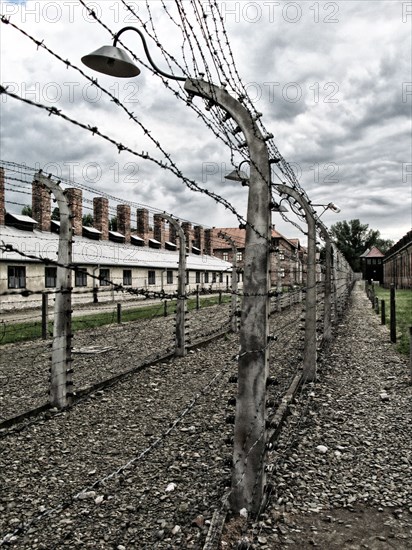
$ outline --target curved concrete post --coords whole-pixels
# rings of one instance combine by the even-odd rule
[[[35,175],[35,180],[47,187],[53,194],[57,201],[60,214],[60,226],[58,252],[58,259],[56,289],[54,311],[54,317],[50,387],[50,404],[61,409],[69,405],[71,400],[72,373],[71,342],[72,337],[71,330],[72,309],[71,304],[72,280],[72,270],[68,267],[61,266],[72,266],[72,239],[73,235],[71,219],[72,215],[66,195],[58,183],[40,173]]]
[[[331,280],[332,248],[330,236],[325,226],[322,222],[318,221],[318,226],[321,237],[325,243],[325,281],[324,312],[324,325],[323,338],[326,343],[330,341],[332,337],[331,328],[331,294],[332,282]]]
[[[174,228],[179,237],[179,255],[178,278],[178,294],[176,308],[176,324],[175,347],[175,355],[182,357],[186,355],[186,335],[185,331],[186,309],[186,240],[184,232],[179,222],[169,215],[164,213],[158,215],[168,221]]]
[[[232,261],[231,284],[231,290],[232,294],[231,299],[231,331],[234,333],[238,332],[237,309],[238,293],[238,285],[237,262],[237,248],[235,243],[231,237],[222,232],[219,232],[218,237],[220,237],[230,244],[232,248]]]
[[[305,336],[303,366],[303,382],[315,381],[316,377],[317,349],[316,334],[316,228],[314,215],[314,211],[306,199],[296,190],[284,184],[276,184],[275,187],[279,193],[287,195],[297,201],[304,210],[308,228],[307,286],[305,308]]]
[[[232,97],[225,89],[201,80],[188,78],[185,83],[184,88],[190,95],[203,97],[218,105],[234,119],[244,135],[249,152],[250,170],[246,236],[242,309],[240,335],[240,349],[238,365],[238,393],[236,402],[232,486],[230,497],[231,508],[237,514],[243,507],[252,515],[258,514],[262,500],[265,481],[264,460],[266,449],[266,386],[268,366],[269,262],[270,227],[270,192],[271,182],[268,150],[264,138],[250,113],[239,100]]]

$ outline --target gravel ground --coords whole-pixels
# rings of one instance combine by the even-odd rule
[[[64,413],[46,413],[20,431],[13,428],[2,433],[0,460],[0,539],[13,547],[32,549],[89,548],[97,549],[147,549],[202,548],[213,512],[218,506],[230,477],[233,426],[225,421],[235,410],[227,401],[235,394],[236,386],[228,381],[238,368],[234,357],[238,351],[238,337],[232,334],[195,350],[186,357],[157,364],[128,377],[105,391],[98,391]],[[269,387],[269,397],[277,404],[300,365],[301,355],[300,304],[272,317],[272,331],[279,337],[272,345],[271,375],[277,378],[276,384]],[[91,374],[116,360],[120,365],[132,360],[137,350],[158,348],[168,320],[154,320],[147,340],[130,326],[93,330],[93,345],[113,343],[117,344],[115,358],[109,359],[106,354],[96,356],[96,365],[90,367]],[[219,325],[216,308],[203,309],[202,329],[209,331]],[[16,532],[23,521],[27,527],[23,532]],[[155,333],[153,328],[158,322],[160,329]]]
[[[73,341],[73,381],[76,389],[88,387],[92,384],[114,376],[160,354],[172,349],[174,344],[174,316],[147,319],[117,326],[115,314],[113,324],[102,327],[76,332]],[[0,421],[17,415],[46,403],[48,399],[48,384],[51,350],[51,341],[36,340],[36,341],[1,346],[0,371]],[[225,325],[229,317],[229,305],[220,305],[193,311],[187,315],[190,337],[193,341]],[[85,354],[76,351],[86,351],[91,348],[97,350],[107,350],[103,353]]]
[[[262,520],[252,525],[233,517],[228,523],[220,549],[235,549],[239,540],[245,541],[241,548],[278,549],[287,547],[298,550],[315,547],[323,549],[412,549],[412,469],[411,388],[409,384],[407,359],[399,355],[389,340],[389,328],[380,326],[380,317],[373,312],[359,282],[352,295],[350,308],[319,370],[319,381],[302,390],[282,431],[275,451],[268,454],[274,470],[268,481],[273,487],[268,506]]]

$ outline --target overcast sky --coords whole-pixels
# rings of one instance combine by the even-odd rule
[[[283,157],[291,164],[314,205],[335,202],[341,209],[339,215],[326,210],[322,218],[327,225],[356,218],[381,232],[382,237],[398,241],[411,227],[412,133],[412,2],[386,1],[281,2],[268,0],[264,2],[228,1],[219,3],[240,77]],[[1,1],[1,13],[63,58],[81,67],[122,101],[161,144],[185,175],[225,197],[241,215],[246,215],[247,189],[222,177],[232,169],[229,150],[185,103],[164,86],[161,80],[146,69],[135,79],[118,79],[96,74],[82,65],[79,58],[103,45],[111,44],[110,34],[90,17],[77,1]],[[189,191],[182,182],[153,163],[124,152],[84,130],[36,108],[3,96],[1,100],[1,159],[36,166],[131,201],[145,204],[208,227],[238,225],[236,218],[206,195]],[[42,104],[53,105],[72,118],[95,127],[137,152],[147,151],[159,160],[165,159],[127,115],[74,70],[68,68],[9,25],[1,24],[1,81],[12,92]],[[166,14],[160,0],[150,1],[159,41],[178,60],[182,59],[182,34]],[[103,22],[115,32],[126,25],[138,24],[118,1],[90,2]],[[305,239],[298,230],[273,213],[273,223],[286,237]],[[121,40],[141,58],[145,57],[137,33],[125,33]],[[144,2],[130,2],[143,20],[149,20]],[[154,60],[167,71],[168,67],[153,43],[150,47]],[[173,15],[173,2],[164,2]],[[204,111],[201,100],[194,101]]]

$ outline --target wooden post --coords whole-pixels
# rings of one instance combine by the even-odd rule
[[[391,342],[396,343],[396,309],[395,288],[395,284],[391,282],[390,289],[390,336]]]
[[[412,386],[412,326],[410,326],[409,329],[409,340],[410,346],[409,351],[410,355],[409,359],[410,375],[410,383]]]
[[[375,311],[378,315],[379,313],[379,301],[378,297],[375,297]]]
[[[48,294],[44,293],[42,295],[42,339],[47,339],[48,333]]]
[[[117,303],[117,323],[120,324],[121,324],[122,320],[122,305],[121,303]]]
[[[197,285],[196,292],[196,310],[199,310],[200,308],[200,300],[199,289],[199,285]]]
[[[219,291],[218,304],[221,305],[222,303],[222,292],[220,289]]]
[[[385,304],[385,301],[383,300],[381,300],[381,324],[384,325],[386,324]]]
[[[164,307],[163,316],[166,317],[167,317],[168,313],[167,304],[167,300],[164,300]]]

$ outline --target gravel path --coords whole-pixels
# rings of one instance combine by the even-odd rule
[[[272,550],[286,547],[299,550],[316,546],[322,550],[339,549],[412,549],[412,469],[411,388],[409,384],[407,359],[399,355],[389,340],[389,328],[380,326],[380,317],[373,312],[359,282],[352,295],[350,309],[337,331],[337,335],[319,370],[319,381],[302,390],[280,437],[276,450],[268,454],[275,470],[268,480],[273,486],[268,508],[262,520],[252,529],[238,518],[229,523],[221,548],[226,549],[237,548],[237,541],[245,540],[244,549],[253,547]]]
[[[126,378],[106,391],[98,391],[66,412],[55,414],[47,413],[21,431],[11,430],[2,434],[0,454],[0,539],[17,548],[44,549],[74,548],[171,550],[177,548],[202,548],[213,512],[218,506],[230,477],[233,426],[225,421],[235,410],[228,402],[235,393],[236,386],[228,381],[237,369],[238,337],[233,335],[217,340],[185,357],[157,364]],[[272,345],[271,375],[277,378],[277,384],[269,387],[269,396],[277,403],[299,366],[301,357],[300,304],[273,316],[272,331],[279,337]],[[159,340],[146,344],[145,338],[135,338],[136,332],[127,334],[117,348],[119,365],[132,358],[136,349],[159,345]],[[101,342],[106,345],[111,339],[118,340],[128,331],[128,327],[93,330],[94,340],[101,333]],[[202,330],[209,331],[219,325],[216,308],[206,308],[207,316],[202,318]],[[103,368],[109,358],[97,356]],[[23,532],[15,532],[23,521],[27,527]]]

